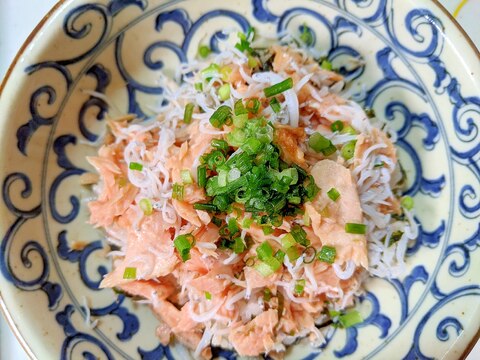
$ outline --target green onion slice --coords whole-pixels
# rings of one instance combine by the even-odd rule
[[[134,267],[126,267],[124,271],[123,278],[123,279],[130,280],[135,280],[136,278],[137,269]]]
[[[259,259],[263,261],[269,258],[272,258],[273,256],[273,249],[270,244],[266,241],[265,241],[259,245],[256,249],[256,252]]]
[[[142,171],[143,169],[143,165],[139,163],[135,162],[130,162],[129,165],[129,169],[131,170]]]
[[[245,107],[249,113],[253,114],[257,114],[261,105],[259,100],[256,98],[251,98],[247,100]]]
[[[275,113],[279,113],[281,110],[281,105],[277,98],[274,98],[270,100],[270,106]]]
[[[365,224],[351,223],[346,223],[345,226],[345,230],[347,233],[354,234],[366,234],[367,227]]]
[[[305,286],[306,282],[306,280],[304,279],[298,279],[297,281],[296,279],[294,290],[297,295],[301,295],[304,291]]]
[[[216,110],[212,115],[209,120],[212,126],[216,128],[221,128],[227,121],[230,116],[231,118],[231,110],[228,106],[224,105],[223,105],[216,109]]]
[[[189,124],[191,123],[194,107],[194,104],[192,103],[188,103],[185,107],[184,113],[184,117],[183,119],[184,123]]]
[[[175,182],[172,186],[172,198],[181,201],[183,201],[184,195],[184,186],[180,184],[176,183]]]
[[[195,243],[195,239],[193,235],[191,234],[183,234],[185,235],[180,235],[175,238],[174,241],[174,246],[177,250],[179,253],[181,257],[183,262],[187,261],[190,257],[190,251],[192,247],[193,247]]]
[[[230,88],[230,84],[226,83],[221,86],[220,87],[218,90],[218,95],[221,101],[225,101],[230,98],[230,94],[231,90]]]
[[[191,175],[190,170],[186,169],[182,170],[181,171],[181,178],[183,183],[186,184],[191,184],[193,183],[193,179]]]
[[[209,212],[215,212],[218,210],[216,206],[214,204],[204,203],[195,203],[192,207],[196,210],[201,210]]]
[[[204,165],[200,166],[198,166],[197,171],[197,182],[199,187],[204,188],[206,185],[207,181],[206,166]]]
[[[355,150],[356,142],[355,140],[349,142],[342,147],[341,152],[342,157],[346,160],[353,158]]]
[[[363,320],[359,312],[355,310],[353,310],[341,315],[338,317],[338,321],[343,328],[348,328],[363,322]]]
[[[236,237],[238,238],[235,238],[233,248],[234,253],[239,254],[240,254],[245,251],[245,245],[243,241],[240,237]]]
[[[407,210],[412,210],[414,206],[414,201],[412,197],[408,196],[404,196],[401,200],[401,206]]]
[[[336,201],[340,196],[340,194],[336,188],[331,188],[327,193],[328,197],[333,201]]]
[[[285,235],[281,240],[282,247],[285,249],[289,249],[290,248],[296,244],[296,242],[292,234],[290,233],[289,233]]]
[[[271,97],[282,93],[288,90],[293,88],[293,82],[292,78],[287,78],[281,82],[273,85],[264,89],[264,93],[266,97]]]
[[[339,132],[343,130],[344,126],[343,122],[341,120],[337,120],[331,124],[331,128],[332,132]]]
[[[212,296],[210,292],[206,291],[205,292],[205,297],[207,300],[211,300],[212,298]]]
[[[144,214],[144,215],[148,216],[152,214],[153,212],[153,208],[151,200],[147,198],[145,198],[140,200],[139,205],[142,210]]]
[[[307,239],[307,235],[305,231],[302,227],[298,225],[294,225],[291,229],[290,233],[298,244],[299,244],[306,247],[310,245],[310,241]]]
[[[319,252],[318,251],[317,256],[318,260],[325,262],[329,264],[333,264],[335,260],[336,256],[336,249],[335,247],[327,246],[323,246]]]
[[[326,59],[324,59],[321,63],[321,68],[325,70],[332,71],[333,67],[331,62]]]

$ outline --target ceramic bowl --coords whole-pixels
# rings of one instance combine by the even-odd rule
[[[161,359],[188,359],[189,355],[181,346],[163,347],[155,337],[156,320],[149,310],[108,289],[98,290],[98,283],[110,267],[100,233],[87,225],[86,202],[91,194],[79,184],[79,175],[91,169],[84,157],[96,153],[96,141],[104,128],[106,112],[112,116],[133,112],[141,116],[150,114],[162,91],[157,82],[160,69],[172,75],[181,62],[196,55],[198,43],[208,41],[215,50],[223,30],[244,31],[252,24],[263,35],[273,36],[282,32],[300,33],[305,24],[311,32],[315,49],[322,50],[351,83],[351,90],[365,107],[372,107],[398,131],[398,150],[408,176],[407,194],[414,196],[420,231],[417,241],[408,249],[407,272],[402,278],[390,280],[370,279],[357,307],[366,321],[354,327],[336,330],[319,349],[300,343],[286,357],[292,359],[337,358],[372,359],[455,359],[461,357],[479,329],[480,311],[480,161],[480,56],[444,11],[432,1],[390,0],[195,1],[191,0],[74,0],[60,2],[37,28],[16,59],[1,88],[0,109],[0,166],[2,179],[0,269],[2,307],[29,355],[39,359]],[[214,354],[233,360],[234,353],[214,348]],[[362,57],[363,66],[352,70],[351,59]],[[105,99],[92,95],[91,91],[107,95]],[[97,327],[90,326],[88,315],[97,322]]]

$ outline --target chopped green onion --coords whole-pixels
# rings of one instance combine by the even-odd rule
[[[249,138],[241,145],[241,149],[245,151],[246,154],[252,155],[257,154],[260,149],[262,148],[262,144],[258,139],[254,138]]]
[[[293,88],[293,82],[292,78],[287,78],[281,82],[273,85],[264,89],[265,98],[266,97],[271,97],[279,94],[292,88]]]
[[[291,196],[287,198],[289,203],[297,205],[301,203],[301,197],[299,196]]]
[[[272,293],[271,292],[269,288],[265,288],[264,291],[263,300],[266,302],[270,301]]]
[[[228,106],[224,105],[223,105],[216,109],[216,110],[212,115],[209,120],[212,126],[216,128],[220,128],[226,123],[228,118],[231,117],[231,110]]]
[[[247,64],[249,68],[254,68],[258,66],[258,62],[256,58],[250,55],[248,56],[248,60]]]
[[[270,244],[266,241],[265,241],[259,245],[256,249],[256,251],[257,255],[260,260],[264,261],[268,258],[272,258],[273,256],[273,249]]]
[[[190,251],[193,246],[195,242],[195,237],[191,234],[183,234],[185,235],[180,235],[175,238],[174,241],[174,247],[176,248],[179,253],[181,257],[183,262],[187,261],[190,257]]]
[[[347,126],[345,126],[341,132],[342,134],[346,134],[355,135],[357,134],[355,129],[349,125]]]
[[[203,83],[199,82],[195,83],[194,86],[195,90],[199,91],[199,92],[203,91]]]
[[[275,254],[274,257],[281,263],[283,263],[285,255],[287,255],[282,250],[278,250]]]
[[[331,128],[332,132],[341,132],[343,130],[344,126],[343,122],[341,120],[337,120],[331,124]]]
[[[412,210],[414,206],[414,201],[412,197],[408,196],[404,196],[401,201],[401,206],[407,210]]]
[[[136,278],[137,269],[134,267],[126,267],[124,270],[123,279],[128,280],[135,280]]]
[[[206,167],[205,165],[202,165],[197,167],[197,182],[199,187],[203,188],[205,187],[207,182]]]
[[[305,231],[302,227],[298,225],[294,225],[291,229],[290,233],[291,233],[296,242],[303,246],[309,246],[311,242],[307,239],[307,235]]]
[[[242,228],[246,229],[250,228],[250,227],[252,224],[254,220],[251,218],[244,218],[242,224]]]
[[[182,170],[181,171],[181,178],[183,183],[186,184],[191,184],[193,183],[193,179],[191,175],[190,170],[186,169]]]
[[[351,311],[341,315],[338,317],[338,321],[341,327],[346,328],[348,328],[363,322],[363,320],[361,316],[358,311],[354,310]]]
[[[332,144],[330,144],[326,149],[322,150],[322,152],[325,156],[329,156],[333,154],[337,151],[337,148]]]
[[[195,210],[203,210],[209,212],[215,212],[217,211],[217,207],[213,204],[205,203],[196,203],[192,205]]]
[[[336,256],[336,249],[335,247],[327,246],[323,246],[319,252],[318,251],[317,256],[318,260],[325,262],[329,264],[333,264],[335,260]]]
[[[184,195],[184,186],[180,184],[176,183],[175,182],[172,186],[172,198],[181,201],[183,201]]]
[[[226,83],[221,86],[220,87],[218,90],[218,94],[219,98],[221,101],[225,101],[230,98],[230,84]]]
[[[342,157],[346,160],[353,158],[355,151],[356,141],[350,141],[342,147],[341,152]]]
[[[220,68],[217,64],[213,63],[206,68],[201,71],[201,74],[202,78],[207,79],[207,80],[218,74],[220,70]]]
[[[301,256],[300,252],[297,248],[297,247],[294,246],[289,248],[286,251],[286,253],[290,262],[294,262],[295,261]]]
[[[213,147],[223,152],[227,152],[229,149],[228,143],[224,140],[218,139],[213,139],[211,142],[212,147]]]
[[[262,228],[264,235],[269,235],[273,233],[274,231],[273,227],[271,226],[262,226]]]
[[[305,183],[304,182],[305,189],[307,193],[306,195],[308,200],[313,200],[317,195],[320,190],[320,189],[316,184],[314,179],[312,175],[309,175]]]
[[[305,279],[298,279],[297,281],[296,279],[294,290],[297,295],[301,295],[303,292],[305,287],[306,281]]]
[[[209,56],[211,52],[210,48],[208,46],[204,45],[200,45],[198,49],[198,54],[201,58],[205,58]]]
[[[223,220],[219,218],[214,216],[211,221],[218,227],[220,228],[222,226]]]
[[[231,68],[228,66],[224,66],[220,69],[221,79],[224,81],[228,81],[231,73],[232,73],[232,68]]]
[[[153,208],[151,200],[147,198],[144,198],[140,200],[139,205],[142,210],[144,214],[144,215],[148,216],[152,214],[153,212]]]
[[[310,217],[307,211],[304,214],[303,219],[304,225],[308,227],[308,225],[309,227],[311,223],[310,221]]]
[[[317,253],[315,248],[311,246],[309,246],[304,250],[303,255],[304,256],[303,261],[304,263],[308,264],[312,263],[315,260],[316,256]]]
[[[227,134],[227,140],[229,144],[229,145],[238,147],[242,145],[244,143],[246,136],[245,132],[241,129],[236,127],[233,131]]]
[[[275,113],[279,113],[281,110],[281,105],[277,98],[274,98],[270,100],[270,105],[272,109]]]
[[[194,108],[194,104],[192,103],[188,103],[185,107],[183,120],[185,124],[190,124],[191,122]]]
[[[236,116],[241,115],[248,114],[248,111],[243,104],[242,100],[237,100],[234,105],[234,113]]]
[[[374,165],[374,168],[379,168],[384,167],[385,163],[386,162],[381,161],[383,162],[378,163]]]
[[[345,230],[347,233],[356,234],[366,234],[366,232],[367,228],[365,224],[351,223],[346,223],[345,226]]]
[[[326,59],[324,59],[321,63],[320,65],[322,69],[330,71],[332,71],[333,67],[331,62]]]
[[[238,238],[235,238],[233,248],[234,253],[239,254],[241,254],[244,250],[245,252],[245,245],[243,241],[240,237],[236,237]]]
[[[275,272],[272,267],[271,267],[267,264],[265,262],[259,261],[254,265],[254,269],[260,273],[263,277],[267,277],[271,275]],[[271,258],[275,260],[277,259]]]
[[[253,114],[257,114],[259,110],[260,106],[260,101],[256,98],[251,98],[247,100],[245,107],[249,113]]]
[[[308,143],[311,149],[312,148],[315,152],[319,153],[328,148],[332,145],[331,141],[319,133],[315,131],[310,137]]]
[[[212,296],[210,292],[206,291],[205,292],[205,297],[207,300],[211,300],[212,298]]]
[[[230,218],[228,221],[228,228],[230,232],[231,235],[235,234],[241,230],[239,228],[237,222],[235,218]]]
[[[233,125],[237,128],[241,129],[244,128],[248,120],[248,114],[242,114],[240,115],[235,115],[233,118]]]
[[[340,196],[340,194],[337,189],[333,188],[331,188],[327,193],[328,196],[332,201],[336,201]]]
[[[130,162],[129,165],[129,169],[131,170],[142,171],[143,169],[143,165],[139,163],[135,162]]]
[[[288,249],[295,245],[296,243],[296,242],[292,234],[290,233],[289,233],[282,237],[281,242],[282,246],[284,249]]]

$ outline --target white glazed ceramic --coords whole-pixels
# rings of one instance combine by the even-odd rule
[[[109,291],[96,288],[109,266],[100,234],[86,224],[85,199],[92,194],[78,184],[79,175],[90,168],[84,156],[96,153],[93,143],[103,128],[105,111],[113,116],[128,112],[148,115],[161,90],[156,81],[159,69],[173,74],[180,61],[195,56],[198,41],[209,41],[214,49],[222,29],[246,30],[249,23],[270,36],[285,30],[297,33],[305,22],[316,39],[314,46],[325,51],[336,67],[341,68],[361,95],[361,102],[394,124],[399,133],[399,152],[409,178],[408,194],[414,196],[421,235],[408,252],[408,271],[403,278],[389,281],[372,278],[358,307],[366,321],[356,327],[337,331],[320,350],[301,344],[288,356],[293,359],[334,358],[422,359],[435,358],[458,359],[479,329],[480,314],[480,224],[480,132],[480,65],[478,56],[449,18],[430,1],[368,0],[220,1],[74,0],[60,3],[31,39],[2,85],[0,101],[2,202],[1,208],[0,285],[3,307],[30,355],[39,359],[120,358],[134,359],[187,358],[187,354],[178,347],[161,347],[154,335],[156,321],[149,310]],[[85,300],[98,324],[93,330],[85,324]],[[361,56],[366,66],[349,72],[349,58]],[[84,89],[105,93],[111,104],[90,96]],[[214,353],[230,359],[235,355],[217,348]]]

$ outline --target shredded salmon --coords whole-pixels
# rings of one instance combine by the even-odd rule
[[[129,115],[108,123],[109,131],[97,156],[88,159],[98,174],[99,182],[93,187],[97,198],[89,203],[90,223],[105,229],[107,240],[112,246],[113,269],[104,277],[100,287],[113,287],[148,301],[159,322],[156,334],[164,346],[174,337],[192,351],[195,357],[212,358],[211,345],[233,349],[241,356],[256,356],[266,354],[282,359],[290,344],[305,336],[316,346],[324,342],[323,331],[316,325],[328,321],[328,310],[343,311],[354,304],[367,272],[380,276],[395,276],[403,265],[401,258],[388,255],[396,250],[396,244],[388,245],[392,228],[410,228],[400,241],[409,241],[415,232],[412,220],[396,221],[389,213],[403,214],[394,180],[398,161],[395,148],[386,133],[371,125],[362,108],[329,89],[342,85],[342,75],[321,68],[317,61],[291,46],[273,46],[264,58],[259,56],[253,70],[237,52],[227,46],[227,51],[215,60],[211,57],[188,68],[194,76],[180,86],[163,77],[168,104],[161,108],[156,118],[142,122]],[[199,184],[199,167],[205,166],[203,155],[215,150],[212,140],[228,140],[238,124],[234,121],[215,129],[210,123],[211,116],[221,103],[232,108],[236,100],[260,99],[259,112],[247,114],[246,122],[261,116],[273,124],[272,144],[278,147],[282,165],[295,166],[313,179],[318,192],[306,201],[304,192],[300,211],[287,214],[270,231],[259,221],[244,225],[258,214],[248,211],[245,204],[237,203],[226,211],[207,211],[196,206],[211,201],[205,188]],[[294,248],[300,251],[298,259],[289,254],[282,240],[299,225],[316,254],[324,248],[335,248],[336,254],[332,261],[307,260],[307,245],[294,244]],[[266,99],[262,90],[273,83],[272,79],[292,78],[293,88],[278,96],[281,111],[272,112],[271,99]],[[267,243],[279,260],[279,268],[266,275],[258,270],[259,246]],[[232,218],[239,228],[238,239],[244,246],[238,254],[225,241],[225,226],[219,228],[218,221],[227,223]],[[315,131],[335,145],[337,151],[327,156],[310,148],[307,139]],[[186,259],[175,245],[175,239],[188,234],[193,240]],[[212,79],[203,79],[200,71],[215,61],[228,76],[211,74]],[[355,134],[333,133],[330,125],[338,119],[355,130]],[[344,159],[341,154],[342,147],[356,140],[353,159]],[[353,234],[346,231],[347,223],[366,224],[365,233]],[[184,123],[185,106],[194,100],[195,109],[190,123]],[[218,88],[227,83],[231,92],[227,100],[219,100]],[[125,277],[127,267],[135,269],[135,278]],[[236,156],[246,149],[237,145],[231,145]],[[333,201],[328,193],[333,188],[341,195]],[[181,185],[181,195],[173,193],[174,184]],[[97,176],[89,175],[85,185],[92,183]],[[203,84],[203,91],[193,88],[198,81]],[[238,179],[240,175],[231,172],[227,175]],[[288,109],[293,104],[299,104],[297,109]],[[375,247],[369,248],[370,241],[375,241]]]

